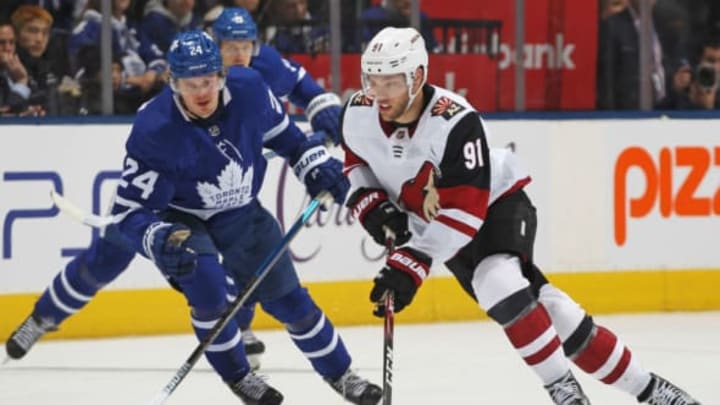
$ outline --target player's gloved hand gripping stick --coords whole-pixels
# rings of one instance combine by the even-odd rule
[[[410,247],[394,248],[396,242],[392,230],[387,226],[382,227],[386,234],[386,245],[388,252],[385,266],[373,280],[374,284],[370,294],[370,300],[376,304],[373,314],[380,317],[384,317],[384,363],[383,368],[384,380],[383,405],[391,405],[392,383],[394,316],[395,311],[399,312],[405,307],[410,304],[418,288],[429,273],[432,259],[423,253]]]

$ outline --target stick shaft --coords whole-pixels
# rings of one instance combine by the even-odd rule
[[[389,290],[384,298],[385,313],[384,314],[384,336],[383,359],[383,392],[382,405],[392,405],[393,358],[394,342],[394,291]],[[385,227],[386,239],[385,243],[388,257],[391,255],[395,244],[395,234],[389,229]]]
[[[267,257],[232,304],[228,311],[221,317],[178,370],[174,376],[149,404],[152,405],[161,405],[171,395],[201,357],[207,348],[227,325],[241,307],[262,281],[282,255],[288,248],[291,241],[305,225],[311,216],[320,206],[323,202],[332,197],[326,193],[322,193],[312,200],[302,213],[300,217],[287,232],[279,244]]]
[[[383,365],[383,405],[392,405],[392,389],[393,367],[394,328],[394,296],[393,292],[389,292],[385,297],[384,338]]]

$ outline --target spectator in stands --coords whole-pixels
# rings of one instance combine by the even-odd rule
[[[226,0],[225,2],[227,7],[239,7],[244,8],[249,11],[254,18],[258,18],[258,14],[261,10],[261,0]]]
[[[612,15],[617,14],[623,11],[627,6],[629,0],[600,0],[600,15],[601,21]]]
[[[35,5],[43,8],[49,12],[53,17],[54,23],[52,27],[53,31],[61,31],[67,33],[71,31],[74,21],[81,13],[85,3],[85,0],[23,0],[22,3],[30,5]]]
[[[383,0],[381,4],[367,9],[362,13],[361,18],[364,26],[363,31],[363,43],[366,44],[383,28],[389,26],[401,28],[410,26],[412,8],[411,5],[411,0]],[[420,13],[420,31],[426,44],[426,48],[429,52],[433,52],[437,47],[437,43],[428,17],[422,10]]]
[[[166,53],[175,35],[179,32],[200,28],[200,19],[192,12],[195,5],[195,0],[150,0],[146,5],[144,11],[144,15],[141,26],[141,41],[146,42],[150,46],[154,46],[162,52]]]
[[[653,25],[652,30],[652,44],[651,73],[649,77],[640,78],[639,57],[640,45],[638,28],[640,23],[639,8],[640,0],[629,0],[629,4],[623,11],[609,16],[600,22],[599,37],[597,81],[597,109],[607,109],[616,110],[640,108],[640,93],[639,89],[641,80],[647,80],[653,89],[654,104],[666,96],[665,70],[663,64],[663,51]],[[654,6],[655,0],[648,0],[650,7]]]
[[[58,87],[60,80],[65,74],[66,68],[64,61],[57,58],[56,54],[47,52],[51,26],[53,22],[52,16],[44,9],[37,6],[24,5],[17,8],[11,16],[11,20],[17,36],[17,53],[28,74],[28,85],[31,90],[29,104],[34,105],[40,105],[47,114],[55,115],[63,112],[59,98]]]
[[[87,0],[20,0],[21,3],[28,5],[34,5],[43,8],[51,14],[53,18],[53,23],[51,27],[49,43],[47,47],[47,53],[44,58],[53,60],[55,65],[60,66],[66,71],[68,66],[67,51],[67,42],[76,19],[82,12]]]
[[[29,100],[31,92],[28,85],[29,79],[27,71],[20,60],[16,52],[16,40],[14,30],[12,26],[9,22],[0,22],[0,116],[29,115],[38,115],[43,113],[43,110],[37,106],[29,106]]]
[[[714,67],[716,71],[720,74],[720,36],[713,36],[713,37],[706,39],[703,44],[700,56],[700,64],[708,65]]]
[[[23,0],[0,0],[0,19],[5,20],[11,15],[20,4],[22,4]]]
[[[248,10],[255,20],[257,21],[262,11],[261,2],[260,0],[220,0],[205,13],[203,20],[203,24],[206,28],[212,24],[226,7],[239,7]]]
[[[689,59],[682,58],[671,70],[673,73],[668,88],[666,97],[657,104],[656,108],[661,109],[672,109],[678,99],[686,95],[692,82],[693,72],[692,66],[688,60]]]
[[[720,2],[714,1],[709,1],[708,4],[709,9],[708,14],[708,31],[709,35],[717,36],[720,35]]]
[[[268,18],[269,16],[268,26],[265,31],[265,42],[273,46],[281,53],[314,53],[327,51],[329,44],[329,32],[327,24],[323,24],[309,13],[307,0],[273,0],[269,3]]]
[[[673,73],[677,67],[682,65],[681,61],[687,58],[693,65],[698,61],[693,59],[698,55],[705,39],[708,35],[708,22],[709,8],[705,0],[658,0],[653,11],[654,20],[659,39],[663,46],[663,59],[667,62],[666,67],[668,82],[668,90],[672,85]]]
[[[720,75],[720,39],[713,37],[704,41],[697,66],[693,70],[687,62],[677,70],[674,76],[674,85],[667,97],[657,105],[657,109],[674,110],[699,109],[720,109],[719,81]]]
[[[166,64],[162,52],[139,41],[134,27],[128,23],[126,14],[132,0],[112,0],[112,15],[111,19],[112,35],[112,50],[114,65],[114,79],[113,84],[115,113],[122,114],[134,113],[140,105],[154,95],[162,87]],[[88,113],[100,113],[100,104],[99,93],[101,88],[100,77],[100,49],[102,18],[99,8],[99,0],[89,0],[86,10],[82,14],[81,20],[75,28],[69,42],[68,50],[74,75],[82,84],[87,96],[84,106]]]

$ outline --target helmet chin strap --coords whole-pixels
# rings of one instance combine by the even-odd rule
[[[408,81],[407,79],[408,85],[408,102],[403,112],[403,115],[408,112],[412,105],[417,95],[421,93],[423,85],[425,80],[423,78],[423,81],[416,92],[413,95],[412,91],[413,83],[415,78],[408,75]]]
[[[414,94],[411,93],[411,90],[409,90],[408,93],[409,98],[406,107],[403,112],[403,115],[408,112],[412,105],[414,100],[416,97],[420,92],[420,90],[419,90]]]

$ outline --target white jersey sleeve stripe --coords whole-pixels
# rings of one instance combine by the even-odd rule
[[[296,82],[299,83],[305,76],[307,72],[302,66],[298,68],[297,78]]]
[[[280,123],[269,130],[263,135],[263,143],[266,143],[273,139],[284,131],[288,127],[289,123],[289,118],[285,114],[283,119]]]

